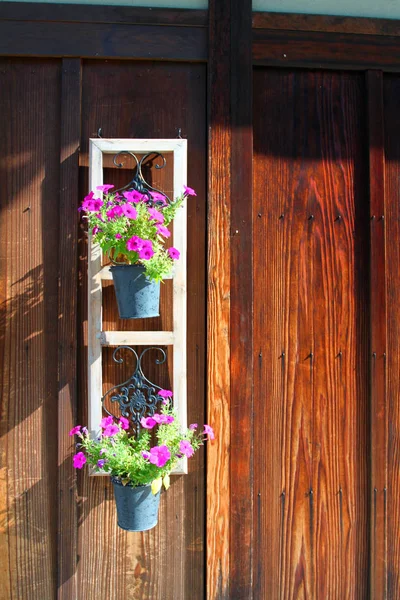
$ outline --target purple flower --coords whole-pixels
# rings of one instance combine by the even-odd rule
[[[180,256],[180,253],[176,248],[172,247],[168,249],[168,253],[171,259],[176,260],[178,260]]]
[[[188,457],[190,457],[194,454],[194,450],[192,446],[189,441],[185,440],[181,440],[183,441],[180,441],[179,446],[180,453]]]
[[[170,451],[166,445],[160,445],[162,446],[157,446],[150,449],[150,455],[149,459],[151,463],[159,467],[162,468],[171,457]]]
[[[73,436],[79,433],[81,429],[81,426],[79,425],[77,425],[70,430],[69,435],[72,436]]]
[[[82,434],[86,435],[88,434],[88,430],[87,427],[83,427],[82,430]]]
[[[73,464],[74,468],[79,469],[81,469],[83,466],[87,461],[87,460],[83,452],[78,452],[77,454],[73,456]]]
[[[136,190],[132,190],[132,191],[123,192],[123,196],[125,197],[128,202],[137,203],[143,200],[144,196]]]
[[[197,423],[194,423],[190,425],[189,428],[190,430],[194,430],[197,429],[198,425]]]
[[[103,434],[104,437],[111,437],[119,433],[119,428],[117,425],[113,424],[108,426],[107,426],[104,431]]]
[[[155,413],[152,418],[159,424],[169,424],[173,422],[174,422],[174,417],[171,415],[159,414]]]
[[[98,226],[94,226],[92,230],[92,234],[95,235],[100,231],[99,227]]]
[[[115,205],[113,209],[115,218],[116,217],[119,217],[123,215],[124,214],[123,211],[122,207],[118,205]]]
[[[100,426],[104,429],[109,426],[113,424],[113,416],[107,416],[102,419],[100,423]]]
[[[137,252],[141,250],[143,245],[143,240],[137,236],[133,236],[128,240],[127,241],[126,246],[129,251],[132,251]]]
[[[115,235],[115,239],[121,239],[122,237],[123,236],[119,233],[118,233],[116,234]]]
[[[127,217],[131,219],[136,219],[137,217],[137,210],[130,204],[125,204],[121,206],[123,213],[126,217]]]
[[[147,461],[150,457],[150,452],[146,451],[142,451],[142,455],[144,459],[145,458]]]
[[[150,191],[150,195],[153,199],[153,200],[157,202],[161,202],[164,206],[167,205],[166,197],[161,193],[153,191]]]
[[[145,245],[147,246],[143,246],[141,250],[139,252],[139,258],[142,259],[147,260],[151,259],[154,255],[154,252],[151,246]]]
[[[97,465],[99,468],[103,468],[105,463],[106,463],[106,459],[100,459],[97,461]]]
[[[119,421],[119,425],[120,423],[122,429],[127,430],[129,429],[129,421],[128,419],[124,417],[120,417]]]
[[[173,392],[170,390],[160,389],[157,395],[162,397],[165,398],[170,398],[173,396]]]
[[[93,199],[92,204],[93,208],[91,209],[97,212],[101,209],[103,205],[103,201],[99,199]]]
[[[156,425],[156,421],[151,417],[142,417],[140,421],[142,427],[147,429],[151,429]]]
[[[157,223],[156,227],[158,234],[159,234],[167,238],[169,238],[171,234],[169,230],[164,225],[158,224]]]
[[[210,440],[214,440],[215,439],[215,435],[213,430],[212,427],[206,424],[205,423],[203,434],[208,435],[208,439]]]
[[[148,208],[148,211],[152,220],[154,220],[158,223],[162,224],[164,221],[164,217],[159,211],[154,208]]]
[[[109,221],[113,220],[115,217],[114,208],[112,208],[107,211],[106,210],[106,215]]]
[[[107,194],[108,193],[110,189],[114,188],[114,185],[106,184],[104,185],[100,185],[96,187],[97,190],[102,191],[102,192]]]
[[[96,217],[97,218],[103,222],[104,222],[104,220],[100,212],[95,215]]]
[[[197,195],[194,189],[190,187],[184,185],[184,195],[187,196],[197,196]]]

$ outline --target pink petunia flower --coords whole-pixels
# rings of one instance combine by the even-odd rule
[[[97,226],[94,226],[92,230],[92,235],[96,235],[100,230],[101,229]]]
[[[129,191],[123,192],[123,196],[125,197],[128,202],[137,203],[143,200],[145,196],[136,190],[131,190],[133,191]]]
[[[78,452],[77,454],[73,456],[73,464],[74,468],[79,469],[81,469],[83,466],[87,461],[86,457],[83,452]]]
[[[212,427],[206,424],[205,423],[203,434],[208,435],[208,439],[210,440],[214,440],[215,439],[215,435],[213,430]]]
[[[169,424],[173,422],[174,422],[174,417],[171,415],[160,414],[156,413],[157,414],[154,414],[152,418],[159,424]]]
[[[149,191],[150,195],[153,199],[153,200],[157,202],[161,202],[163,205],[163,206],[167,205],[167,201],[165,196],[161,193],[153,191]]]
[[[160,389],[157,395],[162,397],[165,398],[170,398],[173,396],[173,392],[170,390]]]
[[[102,191],[102,192],[107,194],[109,191],[109,190],[114,188],[114,185],[106,184],[102,185],[100,185],[96,187],[97,190]]]
[[[168,249],[168,253],[171,259],[176,260],[178,260],[180,256],[180,253],[176,248],[172,247]]]
[[[129,420],[125,417],[120,417],[119,422],[121,426],[122,429],[127,430],[129,429]]]
[[[80,433],[81,427],[82,426],[78,425],[76,426],[70,430],[69,435],[72,436],[76,435],[76,434]]]
[[[101,209],[103,205],[103,201],[99,199],[93,199],[92,202],[92,206],[94,207],[91,209],[97,212]]]
[[[113,417],[111,416],[107,416],[102,419],[100,423],[100,426],[104,429],[114,423]]]
[[[190,187],[184,185],[184,195],[187,196],[197,196],[197,195],[194,189]]]
[[[159,467],[162,468],[171,457],[171,453],[166,445],[160,445],[162,446],[157,446],[150,449],[150,455],[149,459],[151,463]]]
[[[158,224],[157,223],[156,228],[158,233],[163,236],[167,238],[169,238],[171,234],[169,230],[164,225]]]
[[[132,205],[127,203],[121,206],[124,216],[125,216],[131,219],[136,219],[137,217],[137,211]]]
[[[123,236],[119,233],[118,233],[116,234],[115,235],[115,239],[121,239],[122,237]]]
[[[139,258],[142,259],[147,260],[151,259],[154,255],[154,251],[151,246],[145,245],[147,246],[143,246],[141,250],[139,252]]]
[[[161,224],[164,222],[164,217],[157,209],[153,208],[148,208],[149,216],[150,214],[151,219]]]
[[[140,421],[141,426],[146,429],[151,429],[156,425],[156,421],[151,417],[142,417]]]
[[[142,451],[142,455],[144,459],[145,458],[147,461],[150,457],[150,452],[146,451]]]
[[[143,245],[143,240],[137,236],[133,236],[128,240],[127,241],[126,246],[129,251],[132,251],[137,252],[141,250]]]
[[[97,465],[99,468],[103,468],[106,462],[107,462],[106,459],[100,459],[97,461]]]
[[[191,457],[194,453],[194,449],[190,443],[190,442],[186,440],[182,440],[181,442],[180,440],[179,447],[180,453],[188,457]]]
[[[189,428],[190,430],[194,430],[197,429],[198,425],[197,423],[194,423],[190,425]]]
[[[104,431],[103,434],[104,437],[112,437],[118,433],[120,431],[118,426],[114,424],[107,426]]]

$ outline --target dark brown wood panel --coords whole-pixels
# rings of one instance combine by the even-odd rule
[[[118,23],[114,24],[85,22],[61,22],[0,20],[0,55],[11,56],[111,58],[140,59],[149,60],[154,59],[180,61],[205,61],[207,57],[207,32],[205,28],[173,26],[169,27],[154,25],[141,25]]]
[[[253,58],[254,64],[276,66],[340,69],[352,70],[379,69],[396,72],[400,70],[400,54],[398,41],[395,36],[384,36],[334,33],[320,32],[253,29]]]
[[[111,24],[115,23],[153,25],[194,26],[207,27],[207,11],[201,10],[179,9],[170,8],[166,9],[131,6],[117,6],[39,3],[2,2],[0,6],[0,19],[25,21],[72,22],[104,23]]]
[[[58,597],[67,600],[76,597],[77,530],[76,473],[72,463],[72,456],[75,452],[74,438],[69,436],[70,429],[76,425],[77,411],[77,327],[78,255],[77,251],[78,233],[78,219],[79,155],[81,116],[81,65],[79,59],[64,59],[61,66],[60,165],[60,195],[59,210],[60,216],[59,239],[59,304],[58,337],[59,364],[58,381],[58,490],[59,497],[58,510]]]
[[[101,126],[103,137],[130,138],[175,138],[179,128],[188,140],[188,184],[196,189],[198,196],[188,201],[188,415],[189,422],[204,423],[205,383],[205,325],[206,153],[206,90],[205,69],[203,65],[166,64],[147,62],[90,61],[84,63],[82,91],[82,135],[81,152],[85,155],[88,150],[88,139],[94,136]],[[121,600],[125,598],[167,600],[190,598],[194,600],[204,598],[204,538],[205,522],[204,453],[203,449],[189,463],[189,475],[173,477],[170,490],[162,496],[159,523],[156,529],[142,534],[127,533],[117,529],[111,483],[105,477],[89,478],[82,472],[78,481],[80,512],[78,581],[86,599]],[[80,340],[85,341],[86,271],[85,242],[81,238]],[[79,391],[81,422],[85,421],[86,391],[86,348],[82,347],[79,362],[81,366]],[[105,323],[116,321],[115,305],[108,303],[105,307]],[[117,370],[107,362],[104,372],[106,380],[112,384]],[[81,167],[81,197],[87,192],[87,168]],[[126,171],[115,175],[123,179],[127,176]],[[103,354],[109,361],[111,353],[108,349]],[[107,169],[107,178],[113,174]]]
[[[1,435],[0,446],[2,473],[0,486],[1,524],[0,537],[1,597],[31,600],[54,598],[56,594],[57,566],[57,389],[58,266],[60,107],[60,65],[57,61],[9,60],[0,61],[0,103],[2,112],[0,144],[1,168],[0,254],[1,302],[0,329],[1,367]]]
[[[260,598],[366,598],[368,582],[367,490],[368,331],[368,219],[365,195],[367,189],[363,131],[365,126],[363,78],[359,75],[279,71],[256,69],[254,79],[254,273],[255,289],[254,336],[255,368],[254,429],[255,507],[254,538],[258,543],[254,565],[255,590]]]
[[[400,290],[400,190],[399,184],[400,178],[400,76],[385,75],[383,83],[384,111],[384,123],[385,135],[384,139],[385,161],[385,238],[387,309],[386,392],[386,407],[388,423],[387,474],[386,516],[387,538],[387,599],[394,600],[400,597],[400,575],[399,571],[400,549],[400,410],[399,402],[400,392],[400,310],[399,306]]]

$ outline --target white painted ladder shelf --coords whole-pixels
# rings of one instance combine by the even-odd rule
[[[100,247],[91,243],[91,237],[89,233],[88,252],[88,387],[89,409],[89,431],[97,433],[102,416],[101,398],[103,393],[102,386],[102,347],[123,345],[140,346],[149,346],[156,345],[173,347],[173,381],[174,405],[180,422],[183,427],[187,427],[187,382],[186,337],[187,273],[186,263],[187,245],[187,210],[185,201],[173,221],[174,244],[180,251],[180,258],[175,264],[173,280],[173,331],[103,331],[102,322],[102,281],[112,279],[109,267],[102,264],[102,253]],[[145,154],[150,152],[173,153],[173,199],[181,194],[187,181],[187,141],[183,139],[101,139],[89,139],[89,191],[103,184],[103,154],[115,155],[124,150],[138,154]],[[187,460],[182,460],[174,473],[187,473]]]

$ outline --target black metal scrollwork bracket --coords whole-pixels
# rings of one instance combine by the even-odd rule
[[[102,406],[104,411],[111,416],[115,416],[106,408],[105,404],[106,400],[113,402],[118,404],[121,415],[129,419],[132,429],[138,434],[141,427],[140,421],[142,417],[152,416],[161,405],[163,398],[157,394],[162,388],[148,380],[144,374],[142,368],[142,360],[144,355],[151,350],[157,351],[161,356],[161,358],[156,358],[155,362],[158,366],[166,362],[166,353],[161,347],[147,347],[139,356],[134,349],[129,346],[118,346],[113,353],[113,359],[116,363],[120,364],[124,362],[123,358],[118,356],[121,350],[127,350],[133,353],[136,360],[135,370],[129,379],[122,383],[113,387],[105,393],[102,399]]]
[[[153,156],[152,161],[159,158],[162,160],[161,164],[155,164],[155,169],[163,169],[166,165],[166,160],[163,154],[153,151],[146,154],[139,160],[133,152],[129,151],[120,151],[114,156],[113,161],[118,168],[122,168],[124,163],[120,162],[120,157],[124,155],[130,155],[135,161],[134,175],[130,182],[123,187],[115,191],[117,192],[130,191],[134,190],[146,196],[146,203],[152,206],[161,206],[172,203],[170,198],[165,193],[149,184],[145,179],[142,172],[142,169],[146,160]]]

